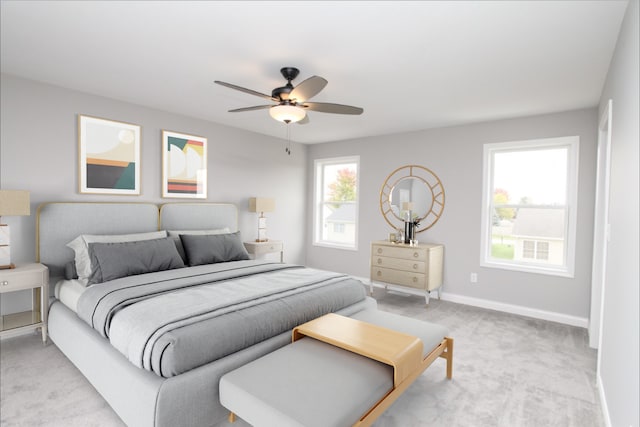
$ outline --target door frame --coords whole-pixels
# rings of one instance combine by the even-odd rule
[[[602,340],[603,311],[606,280],[606,271],[608,251],[608,244],[610,236],[609,211],[610,172],[611,156],[612,102],[611,98],[607,103],[600,118],[598,131],[596,188],[593,247],[592,279],[591,294],[591,303],[589,327],[589,345],[593,348],[601,348]],[[600,352],[598,352],[597,365],[597,372],[600,372]]]

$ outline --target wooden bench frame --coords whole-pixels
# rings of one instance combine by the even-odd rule
[[[446,377],[451,380],[453,367],[453,338],[446,337],[430,352],[422,359],[423,347],[422,341],[416,337],[358,320],[331,313],[294,328],[292,335],[292,343],[306,336],[313,338],[394,367],[394,384],[392,389],[354,424],[353,427],[366,427],[371,425],[385,410],[389,408],[412,383],[438,358],[446,358]],[[229,421],[234,423],[236,416],[232,411],[229,415]]]

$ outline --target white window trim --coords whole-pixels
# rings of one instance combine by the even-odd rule
[[[579,157],[579,136],[574,136],[484,144],[483,151],[483,191],[481,219],[481,238],[480,265],[484,267],[542,274],[573,278],[575,273],[576,232],[577,222]],[[532,264],[523,265],[514,262],[498,261],[490,257],[490,246],[489,246],[492,215],[490,211],[492,197],[491,190],[494,184],[490,180],[494,174],[489,175],[489,171],[493,169],[492,160],[492,152],[507,150],[527,150],[565,146],[569,148],[567,163],[567,196],[565,221],[569,221],[565,226],[566,233],[565,248],[565,266],[538,265]]]
[[[327,158],[314,160],[314,173],[313,216],[313,246],[332,248],[345,250],[358,251],[359,219],[360,179],[359,180],[360,170],[360,156],[344,156],[346,157]],[[319,204],[321,203],[318,198],[321,191],[323,177],[319,177],[318,169],[320,165],[337,164],[344,163],[357,163],[356,180],[357,186],[355,206],[356,215],[355,228],[355,237],[353,245],[348,245],[323,241],[320,239],[321,233],[321,222],[322,218],[319,214]]]

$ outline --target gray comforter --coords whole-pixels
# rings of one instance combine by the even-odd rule
[[[251,261],[236,261],[153,273],[119,279],[89,287],[82,295],[78,303],[78,315],[101,334],[134,364],[164,377],[171,377],[233,353],[293,328],[297,325],[330,312],[334,312],[364,299],[365,293],[362,283],[345,275],[290,265]]]

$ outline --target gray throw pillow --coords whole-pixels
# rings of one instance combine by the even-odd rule
[[[67,280],[71,280],[78,279],[77,271],[76,270],[75,261],[69,261],[66,265],[65,263],[64,272],[64,278]]]
[[[88,280],[89,285],[108,281],[123,277],[184,267],[184,263],[177,250],[173,238],[162,238],[152,240],[110,243],[89,243],[89,250],[92,272]]]
[[[212,235],[180,235],[181,240],[187,257],[189,266],[192,266],[250,259],[249,255],[246,250],[240,238],[240,231],[235,233]]]

